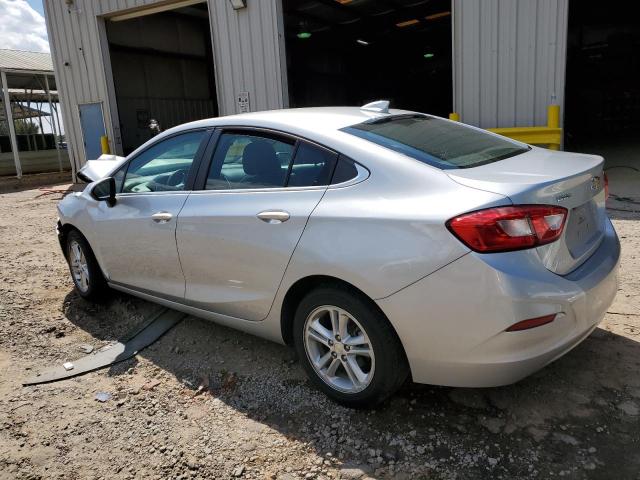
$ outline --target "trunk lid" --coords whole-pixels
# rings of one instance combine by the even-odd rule
[[[554,151],[533,147],[529,152],[475,168],[446,170],[445,172],[456,182],[469,187],[505,195],[515,204],[536,204],[557,205],[567,208],[568,214],[562,236],[558,241],[536,248],[545,267],[557,274],[564,275],[581,265],[597,248],[602,240],[605,228],[606,217],[603,168],[603,158],[599,156]]]

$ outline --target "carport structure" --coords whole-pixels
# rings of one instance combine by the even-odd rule
[[[42,53],[0,49],[0,86],[2,94],[0,100],[0,175],[15,175],[19,178],[25,173],[33,173],[57,170],[61,171],[69,166],[69,156],[60,141],[61,129],[59,118],[59,101],[51,57],[48,53]]]

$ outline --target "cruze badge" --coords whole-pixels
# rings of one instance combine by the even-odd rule
[[[601,181],[599,176],[593,176],[591,180],[591,190],[592,190],[596,191],[600,189]]]
[[[561,202],[565,200],[566,199],[570,198],[572,196],[570,193],[566,193],[564,194],[563,194],[556,196],[556,200],[557,202]]]

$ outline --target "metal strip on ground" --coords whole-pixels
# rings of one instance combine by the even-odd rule
[[[134,356],[140,351],[153,343],[188,316],[183,313],[168,309],[164,309],[150,318],[129,340],[112,344],[94,353],[73,361],[51,368],[23,381],[23,386],[33,385],[53,382],[77,376],[121,362]],[[73,368],[68,369],[71,363]]]

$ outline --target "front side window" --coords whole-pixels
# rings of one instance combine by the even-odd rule
[[[137,156],[129,163],[121,189],[121,193],[138,193],[164,191],[185,191],[188,175],[201,143],[206,133],[205,131],[195,131],[174,136],[159,142]]]
[[[346,127],[341,130],[408,156],[427,164],[443,169],[470,168],[494,162],[529,151],[527,146],[505,138],[501,138],[457,123],[421,114],[391,116]]]
[[[228,132],[221,135],[218,142],[207,180],[206,189],[212,190],[246,189],[272,187],[270,188],[284,187],[294,148],[294,142],[287,139],[253,134]]]

